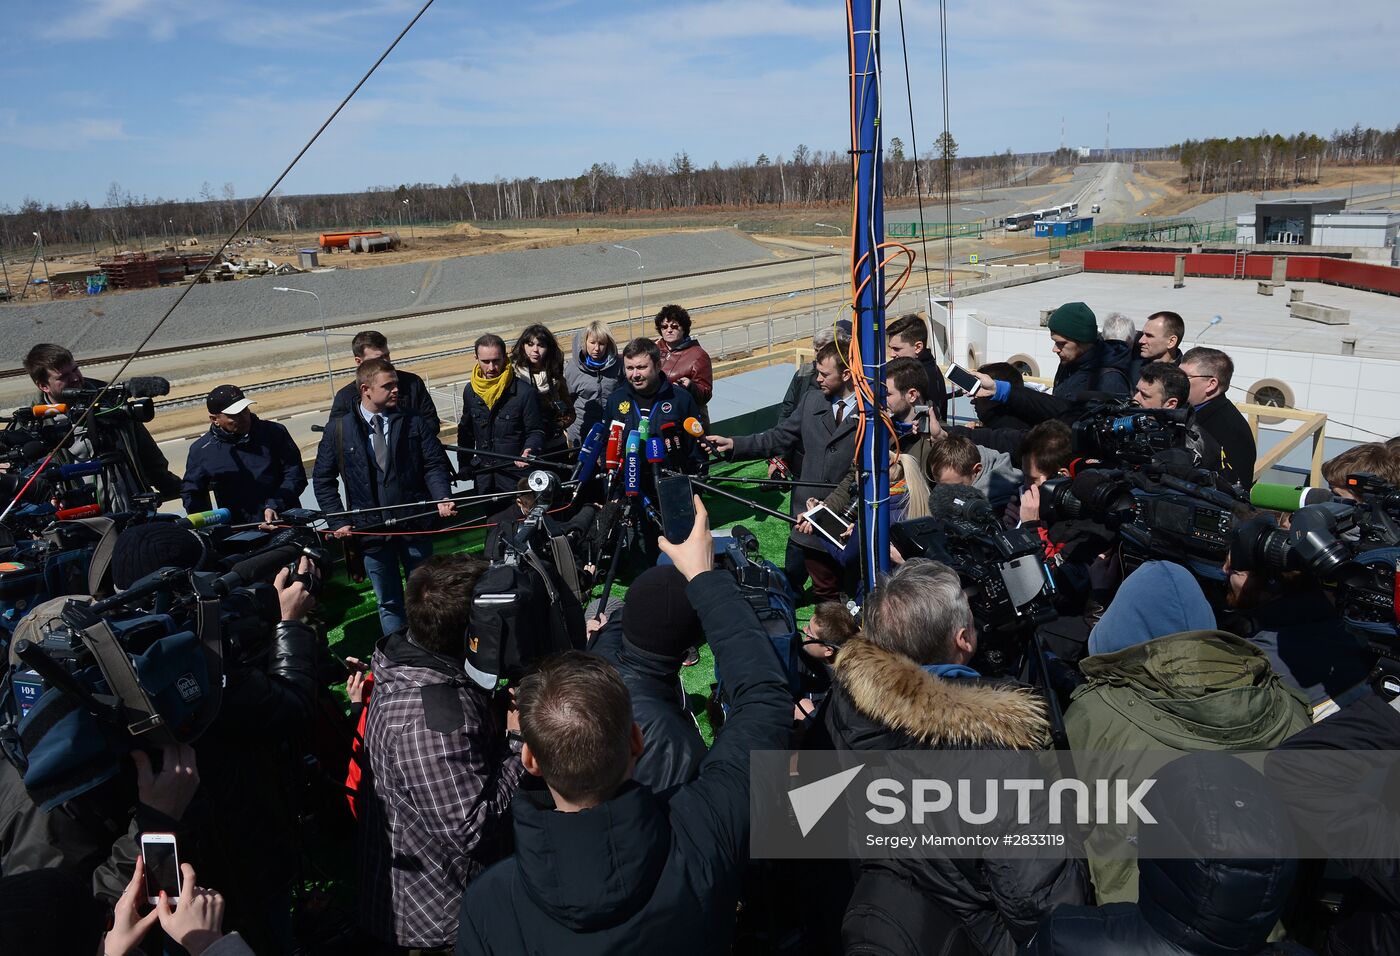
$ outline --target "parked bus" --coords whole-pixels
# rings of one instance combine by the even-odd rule
[[[1005,218],[1003,222],[1004,229],[1009,232],[1012,231],[1020,231],[1032,228],[1038,217],[1035,213],[1019,213]]]

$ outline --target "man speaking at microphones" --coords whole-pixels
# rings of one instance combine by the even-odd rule
[[[660,438],[669,466],[689,474],[698,473],[704,466],[707,457],[683,427],[686,418],[700,417],[700,409],[689,392],[670,383],[661,370],[660,348],[649,338],[636,338],[623,349],[624,383],[609,396],[604,421],[623,424],[623,435],[638,433],[642,447],[638,455],[651,461],[646,449],[648,438]]]
[[[276,522],[280,510],[296,507],[308,481],[297,445],[284,425],[258,418],[251,410],[252,402],[237,385],[224,384],[209,392],[206,402],[211,428],[190,446],[181,491],[184,506],[190,514],[209,510],[211,491],[220,508],[229,510],[232,524]]]
[[[711,435],[707,438],[719,452],[741,460],[770,458],[786,454],[795,447],[803,451],[800,475],[791,495],[793,515],[803,514],[808,498],[824,499],[828,490],[821,485],[835,485],[845,478],[855,458],[858,412],[851,372],[836,343],[827,343],[815,354],[816,388],[807,390],[787,418],[765,432],[731,438]],[[813,533],[793,530],[792,540],[800,549],[813,586],[816,602],[839,600],[843,570],[824,546],[824,539]]]

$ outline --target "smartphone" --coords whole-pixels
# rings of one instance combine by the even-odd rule
[[[802,517],[811,523],[814,529],[838,548],[844,548],[847,543],[842,537],[852,526],[824,504],[820,504],[803,514]]]
[[[692,486],[689,476],[680,475],[661,478],[657,483],[658,508],[664,536],[673,544],[680,544],[690,536],[696,517]]]
[[[976,391],[980,384],[979,379],[973,374],[955,363],[952,363],[945,376],[948,381],[966,393],[970,394]]]
[[[141,834],[141,849],[144,866],[144,880],[148,902],[153,905],[158,902],[160,894],[163,890],[172,904],[178,903],[181,887],[181,874],[175,834],[152,832]]]

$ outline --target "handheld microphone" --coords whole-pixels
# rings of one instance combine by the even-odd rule
[[[580,447],[578,458],[571,480],[578,482],[580,488],[593,477],[604,449],[606,427],[601,421],[593,425]]]
[[[623,450],[622,446],[625,427],[624,423],[615,420],[610,423],[605,455],[605,463],[608,471],[615,471],[621,466]]]
[[[98,474],[102,471],[104,463],[100,460],[89,460],[61,465],[57,469],[59,479],[68,480]]]
[[[768,463],[776,469],[776,477],[787,480],[792,478],[792,472],[785,460],[780,457],[768,458]]]
[[[718,457],[722,457],[720,453],[706,437],[704,427],[697,417],[692,416],[685,419],[683,427],[700,445],[706,453]]]
[[[193,513],[180,520],[180,524],[185,527],[197,529],[226,525],[231,523],[231,512],[226,508],[220,508],[207,511]]]
[[[639,423],[637,431],[643,443],[647,441],[650,436],[650,420],[648,416],[639,416]]]
[[[100,515],[102,513],[100,505],[95,503],[56,511],[54,516],[57,521],[72,520]]]
[[[1272,483],[1258,482],[1250,489],[1250,502],[1254,507],[1291,512],[1303,507],[1330,502],[1335,498],[1330,489],[1318,487],[1294,486]]]
[[[675,422],[671,421],[665,421],[661,427],[661,437],[667,454],[679,453],[681,449],[680,444],[679,430]]]
[[[30,407],[30,412],[32,416],[37,418],[54,417],[58,415],[66,414],[68,410],[68,405],[63,403],[53,403],[49,404],[37,404]]]
[[[626,495],[630,497],[638,495],[640,491],[640,471],[641,443],[639,433],[634,431],[628,435],[625,459],[624,488]]]
[[[645,445],[647,462],[654,464],[661,463],[666,460],[666,451],[664,441],[662,438],[654,436],[647,439]]]

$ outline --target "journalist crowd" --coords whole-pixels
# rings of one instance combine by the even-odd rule
[[[733,435],[708,409],[724,386],[681,305],[660,308],[652,336],[620,343],[597,321],[562,340],[543,324],[477,338],[453,433],[423,379],[395,364],[386,335],[368,329],[353,336],[354,379],[336,393],[309,467],[287,427],[257,415],[254,389],[222,383],[203,398],[209,421],[177,477],[146,427],[158,384],[96,382],[64,346],[36,344],[24,359],[37,403],[5,433],[5,572],[39,556],[43,575],[4,578],[0,735],[0,954],[559,954],[568,953],[1131,954],[1400,953],[1400,833],[1393,784],[1331,776],[1268,787],[1269,771],[1225,772],[1217,762],[1230,752],[1400,751],[1400,651],[1394,602],[1400,551],[1400,438],[1355,445],[1323,465],[1326,488],[1269,495],[1255,488],[1258,451],[1227,350],[1188,344],[1192,322],[1170,310],[1135,319],[1071,301],[1047,319],[1057,367],[1048,383],[1005,361],[949,369],[924,315],[889,322],[882,382],[867,381],[845,320],[817,332],[768,429]],[[1162,775],[1194,798],[1154,809],[1219,853],[1161,859],[1106,853],[1090,831],[1079,852],[969,859],[926,850],[900,858],[774,859],[752,855],[751,755],[790,750],[795,779],[806,753],[1053,751],[1179,756]],[[1335,818],[1317,807],[1353,802],[1375,859],[1238,858],[1231,848],[1272,827],[1303,826],[1325,846]],[[869,487],[857,451],[871,429],[888,458],[889,572],[867,587]],[[374,643],[360,659],[332,654],[329,578],[369,582]],[[711,531],[719,511],[791,529],[772,555],[747,530]],[[688,693],[681,680],[707,647],[715,674],[707,696]],[[485,529],[485,549],[448,550],[444,532]],[[758,490],[788,494],[787,515],[742,503]],[[1028,561],[1037,585],[1023,593],[998,574]]]

